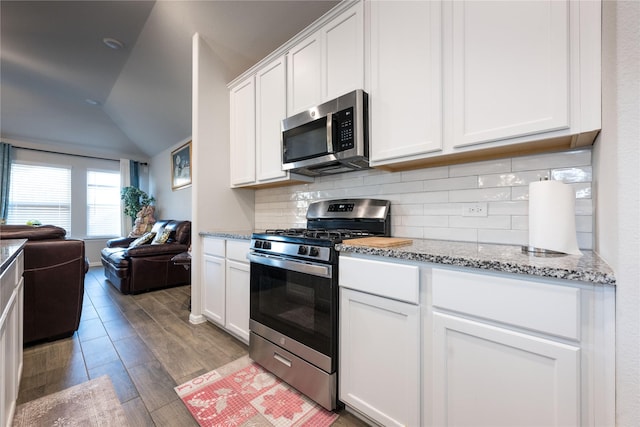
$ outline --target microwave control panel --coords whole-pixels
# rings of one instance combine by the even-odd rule
[[[337,151],[343,151],[354,148],[355,144],[354,133],[354,129],[353,106],[344,110],[339,111],[333,115],[334,119],[334,142],[335,140],[334,149]]]

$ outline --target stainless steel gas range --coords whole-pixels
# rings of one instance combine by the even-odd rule
[[[270,230],[252,235],[250,251],[250,337],[249,354],[252,359],[327,409],[332,410],[337,406],[338,310],[338,253],[333,246],[343,240],[358,237],[390,235],[390,204],[387,200],[369,199],[341,199],[313,202],[307,210],[307,229]]]

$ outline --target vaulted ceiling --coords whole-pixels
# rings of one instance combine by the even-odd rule
[[[227,67],[229,81],[257,62],[334,6],[338,1],[293,0],[287,1],[167,1],[3,1],[0,5],[0,136],[5,139],[44,144],[95,155],[144,159],[159,153],[191,135],[191,46],[193,33],[200,33]],[[103,43],[104,37],[122,41],[123,48],[115,51]]]

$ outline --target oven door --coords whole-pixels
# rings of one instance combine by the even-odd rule
[[[293,259],[277,257],[252,252],[249,256],[250,263],[250,315],[252,331],[299,356],[328,372],[334,372],[336,368],[338,310],[337,280],[334,276],[334,268],[330,265],[305,262]]]

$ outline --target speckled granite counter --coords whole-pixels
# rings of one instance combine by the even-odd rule
[[[226,230],[224,231],[207,231],[198,233],[200,236],[222,238],[229,239],[250,240],[252,235],[253,231],[243,230]]]
[[[521,274],[525,275],[585,282],[603,285],[616,285],[616,280],[610,267],[592,251],[583,251],[583,256],[568,255],[564,256],[542,257],[521,253],[521,246],[487,244],[419,239],[414,239],[412,245],[390,248],[378,248],[358,246],[350,246],[347,241],[337,245],[337,249],[344,253],[354,253],[425,262],[453,266],[465,267],[498,272]]]
[[[5,240],[0,240],[0,273],[1,275],[10,264],[22,248],[23,248],[27,241],[26,239],[9,239]]]

